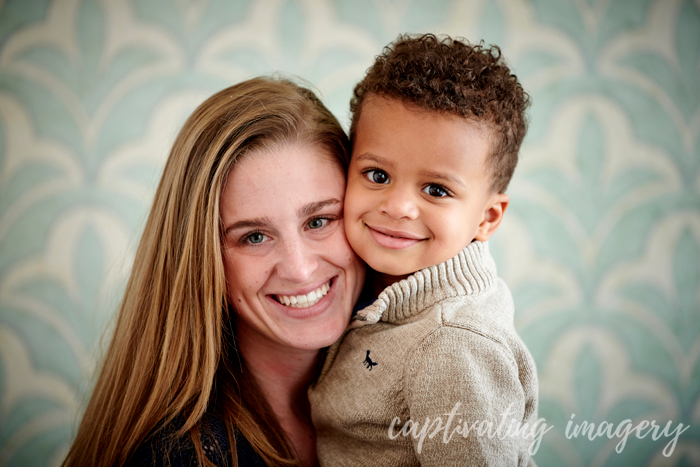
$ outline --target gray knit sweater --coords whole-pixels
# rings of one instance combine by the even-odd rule
[[[533,424],[537,418],[537,376],[533,359],[514,329],[512,297],[505,283],[497,277],[495,265],[486,243],[474,241],[451,260],[419,271],[384,290],[373,304],[361,311],[341,339],[331,348],[319,379],[309,391],[321,465],[330,466],[427,466],[526,466],[531,461],[528,449],[534,434]]]

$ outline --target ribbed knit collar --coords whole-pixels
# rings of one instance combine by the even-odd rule
[[[490,288],[495,284],[497,277],[495,263],[489,252],[488,242],[473,241],[451,260],[421,270],[400,281],[393,284],[382,291],[375,302],[359,312],[349,324],[353,328],[375,323],[379,321],[395,322],[409,318],[442,300],[453,297],[477,294]]]

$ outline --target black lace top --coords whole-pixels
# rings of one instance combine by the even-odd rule
[[[184,422],[183,418],[178,418],[167,428],[154,435],[139,447],[125,466],[130,467],[188,467],[197,465],[197,457],[195,448],[189,434],[174,440],[169,437],[180,428]],[[221,418],[216,414],[207,413],[202,420],[201,438],[204,451],[210,461],[218,467],[231,467],[230,447],[225,427]],[[240,433],[236,432],[236,447],[239,467],[265,467],[263,460],[254,450],[247,440]]]

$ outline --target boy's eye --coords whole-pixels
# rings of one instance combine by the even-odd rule
[[[375,183],[381,184],[385,184],[389,182],[389,176],[384,171],[377,169],[373,169],[365,172],[365,176],[371,181]]]
[[[439,185],[436,185],[432,184],[427,186],[421,191],[433,197],[444,197],[449,195],[448,191],[444,188]]]
[[[329,219],[325,218],[314,218],[310,220],[309,220],[306,226],[310,229],[319,229],[323,227],[328,223]]]

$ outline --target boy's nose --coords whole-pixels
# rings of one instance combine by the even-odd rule
[[[419,211],[418,207],[412,195],[408,190],[397,187],[385,194],[387,195],[380,205],[380,211],[383,213],[396,220],[405,218],[408,219],[417,219]]]

